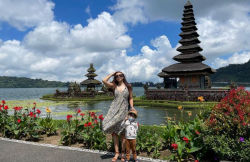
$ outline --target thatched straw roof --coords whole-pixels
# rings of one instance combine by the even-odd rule
[[[191,60],[195,62],[200,62],[206,60],[206,58],[204,56],[197,52],[198,53],[186,54],[180,54],[172,58],[174,59],[174,60],[182,62],[183,61],[187,60]]]
[[[103,84],[99,81],[94,79],[89,80],[91,79],[88,79],[83,81],[79,84],[84,85],[94,84],[97,85]]]
[[[217,70],[213,69],[207,65],[204,64],[200,62],[196,62],[198,63],[180,63],[174,64],[164,68],[162,71],[171,74],[169,73],[185,72],[204,72],[202,71],[206,72],[211,73],[211,74],[217,72],[215,71]]]
[[[164,78],[164,77],[168,77],[169,75],[168,74],[164,72],[160,72],[157,76]]]

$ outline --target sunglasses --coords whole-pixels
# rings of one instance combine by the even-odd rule
[[[115,75],[116,78],[121,77],[123,77],[123,74],[119,74],[121,75]]]

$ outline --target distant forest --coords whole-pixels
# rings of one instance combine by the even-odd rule
[[[71,82],[66,82],[55,81],[51,81],[39,79],[34,79],[23,77],[18,77],[4,76],[0,76],[0,88],[47,88],[64,87],[68,87],[70,83]],[[146,83],[138,82],[131,82],[133,83],[129,83],[134,87],[144,87],[142,86]],[[154,83],[149,81],[147,82],[150,87],[153,87],[157,85],[159,83]],[[164,85],[161,82],[162,86]]]
[[[131,82],[130,84],[134,87],[143,87],[145,84],[146,83],[140,82]],[[162,82],[162,83],[155,83],[148,81],[149,82],[145,82],[147,83],[149,87],[155,87],[158,85],[156,84],[161,84],[159,85],[164,86],[163,81]]]
[[[39,79],[32,79],[24,77],[18,77],[4,76],[0,76],[0,88],[41,88],[64,87],[69,87],[67,86],[71,83],[67,82],[67,83],[56,81],[51,81]]]
[[[47,88],[64,87],[68,87],[70,83],[70,82],[51,81],[39,79],[34,79],[23,77],[22,77],[1,76],[0,77],[0,88]],[[250,59],[247,63],[241,64],[231,64],[225,67],[220,67],[222,68],[217,69],[217,72],[211,75],[211,78],[212,82],[228,82],[230,83],[231,81],[238,82],[246,82],[250,83]],[[142,87],[146,83],[140,82],[134,82],[130,83],[133,87]],[[151,87],[155,87],[158,84],[160,84],[162,88],[163,87],[164,87],[163,83],[155,83],[148,81],[149,82],[145,82]]]
[[[230,81],[239,82],[250,82],[250,59],[249,61],[243,64],[231,64],[227,66],[217,69],[217,72],[211,75],[211,81],[214,82],[232,82]]]

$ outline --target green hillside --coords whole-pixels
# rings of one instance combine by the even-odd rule
[[[230,81],[239,82],[250,82],[250,59],[247,63],[241,64],[231,64],[225,67],[223,67],[219,68],[215,74],[211,75],[211,78],[212,82],[232,82]]]
[[[39,79],[32,79],[24,77],[16,77],[4,76],[0,76],[0,88],[42,88],[59,87],[68,87],[69,83],[68,81],[67,83],[56,81],[51,81]]]

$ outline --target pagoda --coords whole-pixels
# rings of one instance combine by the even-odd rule
[[[198,38],[199,34],[197,33],[197,29],[193,11],[193,5],[188,1],[184,7],[184,11],[182,21],[183,19],[181,30],[183,31],[179,35],[182,39],[178,42],[182,45],[176,49],[180,52],[180,54],[172,58],[180,63],[178,63],[169,66],[162,69],[162,72],[158,74],[158,76],[164,78],[165,88],[177,88],[177,77],[179,80],[178,87],[182,89],[198,89],[208,88],[212,87],[208,84],[210,80],[210,75],[216,72],[216,71],[207,65],[206,65],[201,62],[207,59],[202,55],[200,53],[203,49],[198,45],[200,42]]]
[[[85,80],[80,83],[82,85],[87,86],[87,91],[90,91],[95,90],[95,86],[97,85],[101,85],[102,83],[99,81],[93,78],[97,76],[98,76],[98,75],[94,73],[96,71],[93,66],[93,62],[92,64],[91,62],[90,67],[91,68],[87,69],[88,72],[85,76],[89,78]]]

